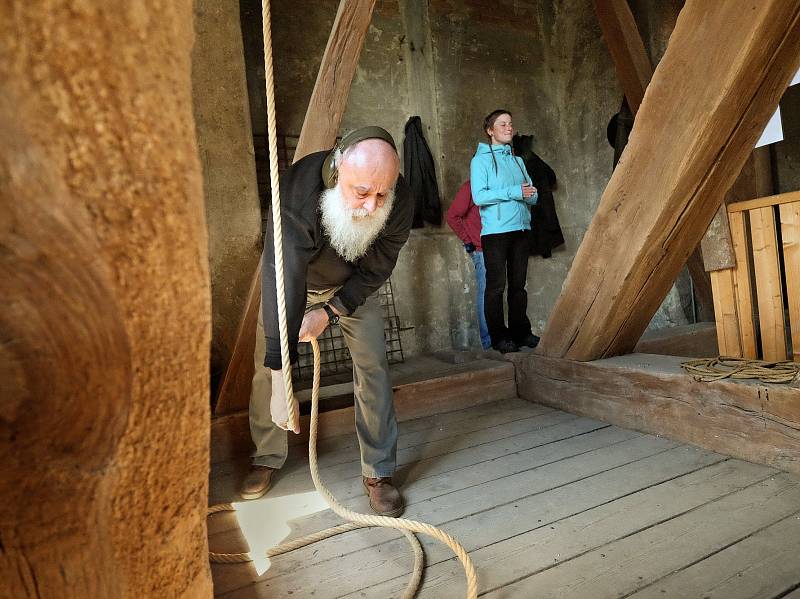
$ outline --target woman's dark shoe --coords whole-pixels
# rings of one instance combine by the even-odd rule
[[[493,349],[503,354],[513,352],[518,352],[518,347],[514,342],[507,340],[503,340],[499,342],[492,345]]]
[[[524,346],[535,348],[539,343],[540,339],[541,338],[531,333],[525,337],[521,340],[517,341],[516,344],[521,347]]]

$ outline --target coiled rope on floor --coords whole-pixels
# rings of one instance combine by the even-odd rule
[[[719,356],[721,357],[692,360],[681,363],[682,368],[700,382],[709,382],[726,379],[747,379],[758,380],[765,383],[773,383],[784,384],[793,382],[800,372],[800,363],[788,361],[781,361],[773,362],[753,359]]]
[[[316,489],[336,514],[351,522],[282,544],[269,550],[266,557],[272,557],[342,533],[369,526],[385,527],[398,529],[407,537],[414,553],[414,570],[402,598],[410,599],[415,595],[420,582],[424,565],[424,556],[420,543],[413,533],[425,534],[444,543],[455,553],[464,568],[467,581],[467,599],[477,599],[477,575],[471,559],[465,549],[449,534],[431,525],[413,520],[358,513],[342,505],[324,485],[319,475],[316,444],[318,425],[318,410],[320,379],[320,357],[319,346],[316,340],[312,340],[314,367],[309,442],[309,464],[313,482]],[[274,80],[272,55],[270,1],[262,0],[262,6],[269,147],[275,256],[275,269],[283,374],[288,410],[288,422],[293,423],[296,417],[296,404],[294,400],[288,346],[288,339],[284,285],[283,252],[277,153],[277,138],[275,116]],[[220,563],[239,563],[253,560],[248,553],[209,553],[210,561]],[[233,510],[231,503],[209,507],[209,514]]]

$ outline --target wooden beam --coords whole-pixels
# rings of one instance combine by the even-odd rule
[[[637,114],[646,90],[653,73],[652,67],[627,0],[594,0],[595,11],[627,101],[633,115]]]
[[[547,355],[586,360],[628,352],[633,348],[705,230],[800,63],[800,0],[736,1],[717,3],[689,0],[681,12],[667,50],[654,75],[638,115],[626,153],[607,186],[595,216],[583,240],[545,330],[540,351]],[[728,33],[737,30],[735,39]]]
[[[0,596],[15,599],[50,597],[212,597],[206,529],[209,445],[209,357],[211,322],[208,254],[201,171],[192,107],[193,3],[188,0],[130,5],[90,2],[81,7],[12,0],[0,3],[0,224],[0,450]]]
[[[309,104],[294,157],[294,162],[311,153],[331,148],[335,142],[346,106],[350,88],[376,0],[341,0],[328,41]],[[261,292],[261,260],[254,274],[229,364],[223,376],[215,409],[215,416],[244,409],[248,406],[251,383],[255,366],[253,356],[258,325],[257,321]]]
[[[699,244],[688,258],[686,265],[692,281],[696,304],[697,320],[703,322],[709,322],[714,320],[714,306],[711,279],[708,272],[705,270],[702,256]]]
[[[727,205],[727,212],[730,213],[746,211],[766,207],[800,202],[800,191],[794,191],[776,195],[772,195],[734,203]]]
[[[305,117],[295,154],[295,161],[311,153],[331,148],[335,142],[346,107],[352,80],[369,26],[376,0],[341,0],[335,18]]]
[[[617,118],[617,135],[614,154],[614,164],[615,168],[627,143],[634,118],[652,76],[652,66],[629,6],[627,0],[594,0],[595,11],[627,100],[621,108]],[[709,321],[714,319],[714,306],[710,279],[703,267],[703,260],[699,245],[688,259],[687,266],[692,282],[697,305],[697,313],[700,321]],[[674,28],[674,19],[667,19],[663,26]]]
[[[723,381],[708,383],[696,381],[680,368],[681,357],[634,354],[585,363],[528,354],[516,354],[511,359],[515,363],[519,396],[525,399],[617,425],[690,443],[718,452],[800,474],[800,389],[789,385]]]
[[[642,337],[635,348],[634,353],[642,353],[703,358],[719,355],[716,327],[715,322],[697,322],[697,323],[659,329],[646,332]]]

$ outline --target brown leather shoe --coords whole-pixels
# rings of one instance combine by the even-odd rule
[[[397,488],[393,486],[391,477],[372,478],[362,477],[365,490],[369,498],[369,502],[371,509],[381,516],[396,517],[401,515],[404,509],[403,500]]]
[[[269,490],[274,469],[270,467],[258,465],[252,465],[250,470],[243,482],[240,488],[240,494],[242,498],[247,500],[260,498]]]

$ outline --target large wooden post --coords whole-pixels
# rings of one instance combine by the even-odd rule
[[[197,156],[191,107],[192,2],[185,0],[158,4],[11,0],[0,4],[0,292],[4,305],[0,315],[0,592],[3,597],[131,597],[211,597],[205,523],[208,469],[210,300],[200,164]]]
[[[689,0],[680,14],[668,48],[649,84],[624,156],[606,188],[596,214],[584,238],[546,328],[540,350],[547,355],[587,360],[631,351],[677,275],[702,236],[800,62],[800,0],[741,0],[719,3]]]
[[[311,153],[330,148],[334,145],[346,106],[350,87],[370,22],[375,0],[341,0],[323,57],[319,72],[309,104],[294,157],[294,162]],[[221,383],[216,406],[215,414],[219,415],[247,408],[254,369],[253,357],[261,290],[261,263],[259,262],[251,283],[244,314],[241,320],[231,358]]]

